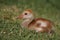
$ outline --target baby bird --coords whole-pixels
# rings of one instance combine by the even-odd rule
[[[29,30],[33,30],[37,32],[46,32],[50,33],[52,30],[53,24],[54,23],[49,20],[42,18],[35,18],[33,13],[32,10],[28,9],[29,10],[22,11],[24,12],[17,17],[19,19],[23,19],[23,22],[21,23],[21,27],[25,28],[23,27],[25,27],[29,29]]]

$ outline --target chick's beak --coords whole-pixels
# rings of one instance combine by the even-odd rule
[[[21,16],[20,14],[17,18],[16,16],[16,19],[22,19],[23,17],[22,13]]]

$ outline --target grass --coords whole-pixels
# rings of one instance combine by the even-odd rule
[[[56,3],[56,1],[52,1],[53,4],[55,3],[56,5],[53,5],[50,3],[51,1],[50,2],[47,2],[46,0],[13,0],[13,1],[12,0],[10,1],[10,0],[6,0],[6,1],[5,0],[0,0],[0,40],[60,40],[60,10],[58,9],[59,7],[57,8],[57,6],[56,6],[58,2]],[[19,14],[22,13],[24,9],[25,10],[25,9],[32,9],[34,14],[35,13],[36,14],[36,17],[42,17],[50,20],[53,21],[55,23],[54,29],[55,28],[55,33],[52,34],[52,35],[50,35],[46,33],[37,33],[33,31],[30,31],[30,30],[26,29],[25,28],[23,29],[21,28],[20,24],[21,20],[17,19],[14,18],[17,17]],[[60,1],[59,2],[60,2]],[[58,5],[59,6],[59,5]]]

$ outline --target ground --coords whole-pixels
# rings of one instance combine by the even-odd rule
[[[53,0],[48,1],[50,0],[0,0],[0,40],[60,40],[60,7],[59,9],[60,5],[59,7],[60,3],[59,5],[60,1],[58,0],[57,1],[55,0],[51,1]],[[22,20],[18,19],[16,19],[17,16],[22,13],[25,9],[31,9],[35,15],[35,17],[40,17],[51,20],[54,24],[54,31],[55,31],[52,35],[45,33],[36,33],[35,31],[31,31],[27,29],[23,28],[21,28],[20,24]]]

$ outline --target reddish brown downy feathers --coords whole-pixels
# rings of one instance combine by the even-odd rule
[[[50,21],[51,21],[43,18],[34,18],[33,13],[32,13],[32,10],[29,9],[24,11],[28,11],[28,12],[26,12],[28,14],[28,12],[30,13],[32,13],[31,15],[24,15],[24,17],[21,18],[25,18],[25,17],[28,17],[28,18],[27,18],[22,22],[23,25],[22,26],[24,25],[24,23],[28,23],[27,25],[29,26],[26,26],[29,30],[35,30],[36,32],[51,32],[53,26],[52,25],[53,25],[53,22]],[[28,19],[29,17],[30,19]],[[31,18],[30,18],[31,17]]]

